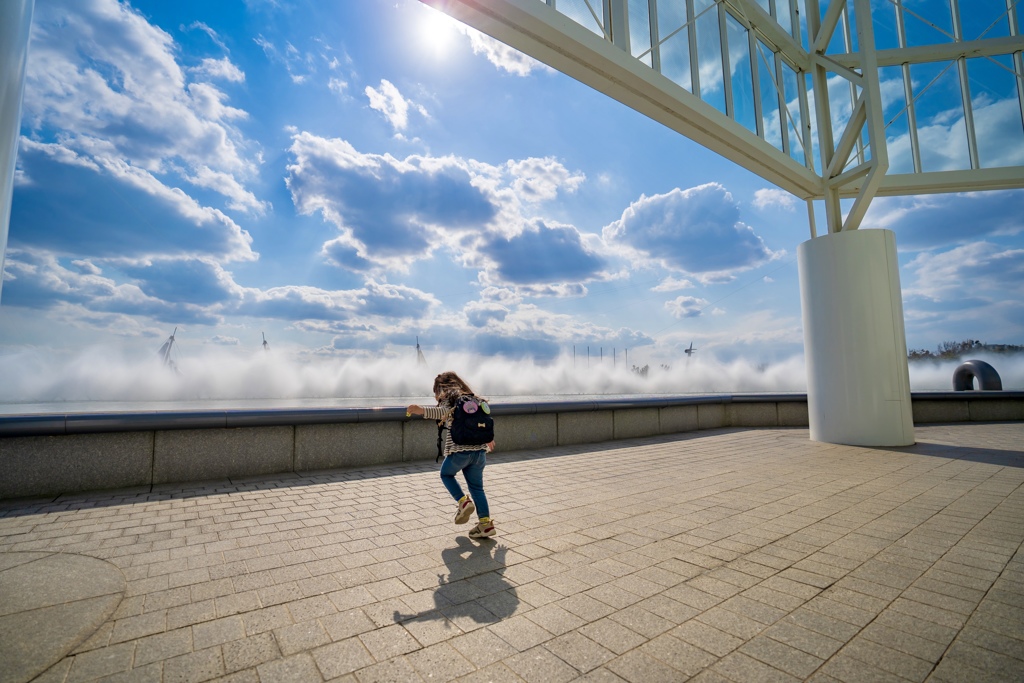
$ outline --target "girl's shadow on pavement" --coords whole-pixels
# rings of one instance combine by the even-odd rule
[[[392,618],[396,623],[414,620],[448,619],[456,623],[469,619],[477,623],[494,623],[513,615],[520,602],[515,589],[503,576],[508,548],[489,539],[476,543],[464,536],[456,538],[457,546],[442,550],[442,558],[448,570],[447,576],[438,574],[438,587],[434,593],[435,608],[414,614],[402,614],[396,610]]]

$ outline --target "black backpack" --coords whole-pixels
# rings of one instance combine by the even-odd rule
[[[490,408],[486,402],[472,395],[464,395],[459,397],[452,411],[452,421],[450,429],[452,441],[458,445],[474,445],[483,446],[494,440],[494,421],[490,414]],[[443,438],[444,420],[438,423],[438,460],[443,454]]]

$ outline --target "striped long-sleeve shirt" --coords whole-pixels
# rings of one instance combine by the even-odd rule
[[[451,427],[453,419],[453,415],[452,406],[445,403],[435,407],[431,406],[424,406],[424,419],[431,419],[437,421],[444,420],[445,436],[443,444],[443,453],[446,457],[449,453],[456,452],[477,451],[484,450],[485,446],[475,445],[460,445],[453,442],[451,435]]]

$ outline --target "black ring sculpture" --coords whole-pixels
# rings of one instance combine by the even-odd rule
[[[968,360],[956,368],[953,375],[953,391],[970,391],[974,389],[974,379],[977,378],[981,390],[1002,390],[1001,378],[995,369],[988,363],[978,360]]]

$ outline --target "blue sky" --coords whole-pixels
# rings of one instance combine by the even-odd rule
[[[568,354],[625,352],[633,364],[679,363],[690,342],[711,357],[774,364],[803,351],[795,248],[810,236],[804,203],[636,112],[413,1],[331,2],[320,0],[133,0],[36,0],[19,154],[0,312],[0,347],[5,353],[109,344],[155,351],[175,326],[182,354],[213,347],[245,353],[258,351],[264,333],[274,349],[309,358],[407,355],[418,337],[426,353],[455,350],[545,361]],[[1024,343],[1024,192],[877,199],[863,225],[896,231],[909,348],[933,348],[942,341],[972,338],[991,343]],[[1024,129],[1002,72],[977,70],[982,152],[1004,164],[1024,164]],[[956,167],[959,117],[941,79],[918,108],[928,170]],[[889,130],[894,167],[901,163],[899,122]],[[899,112],[902,94],[887,86],[889,113]],[[930,3],[907,3],[927,15]]]

